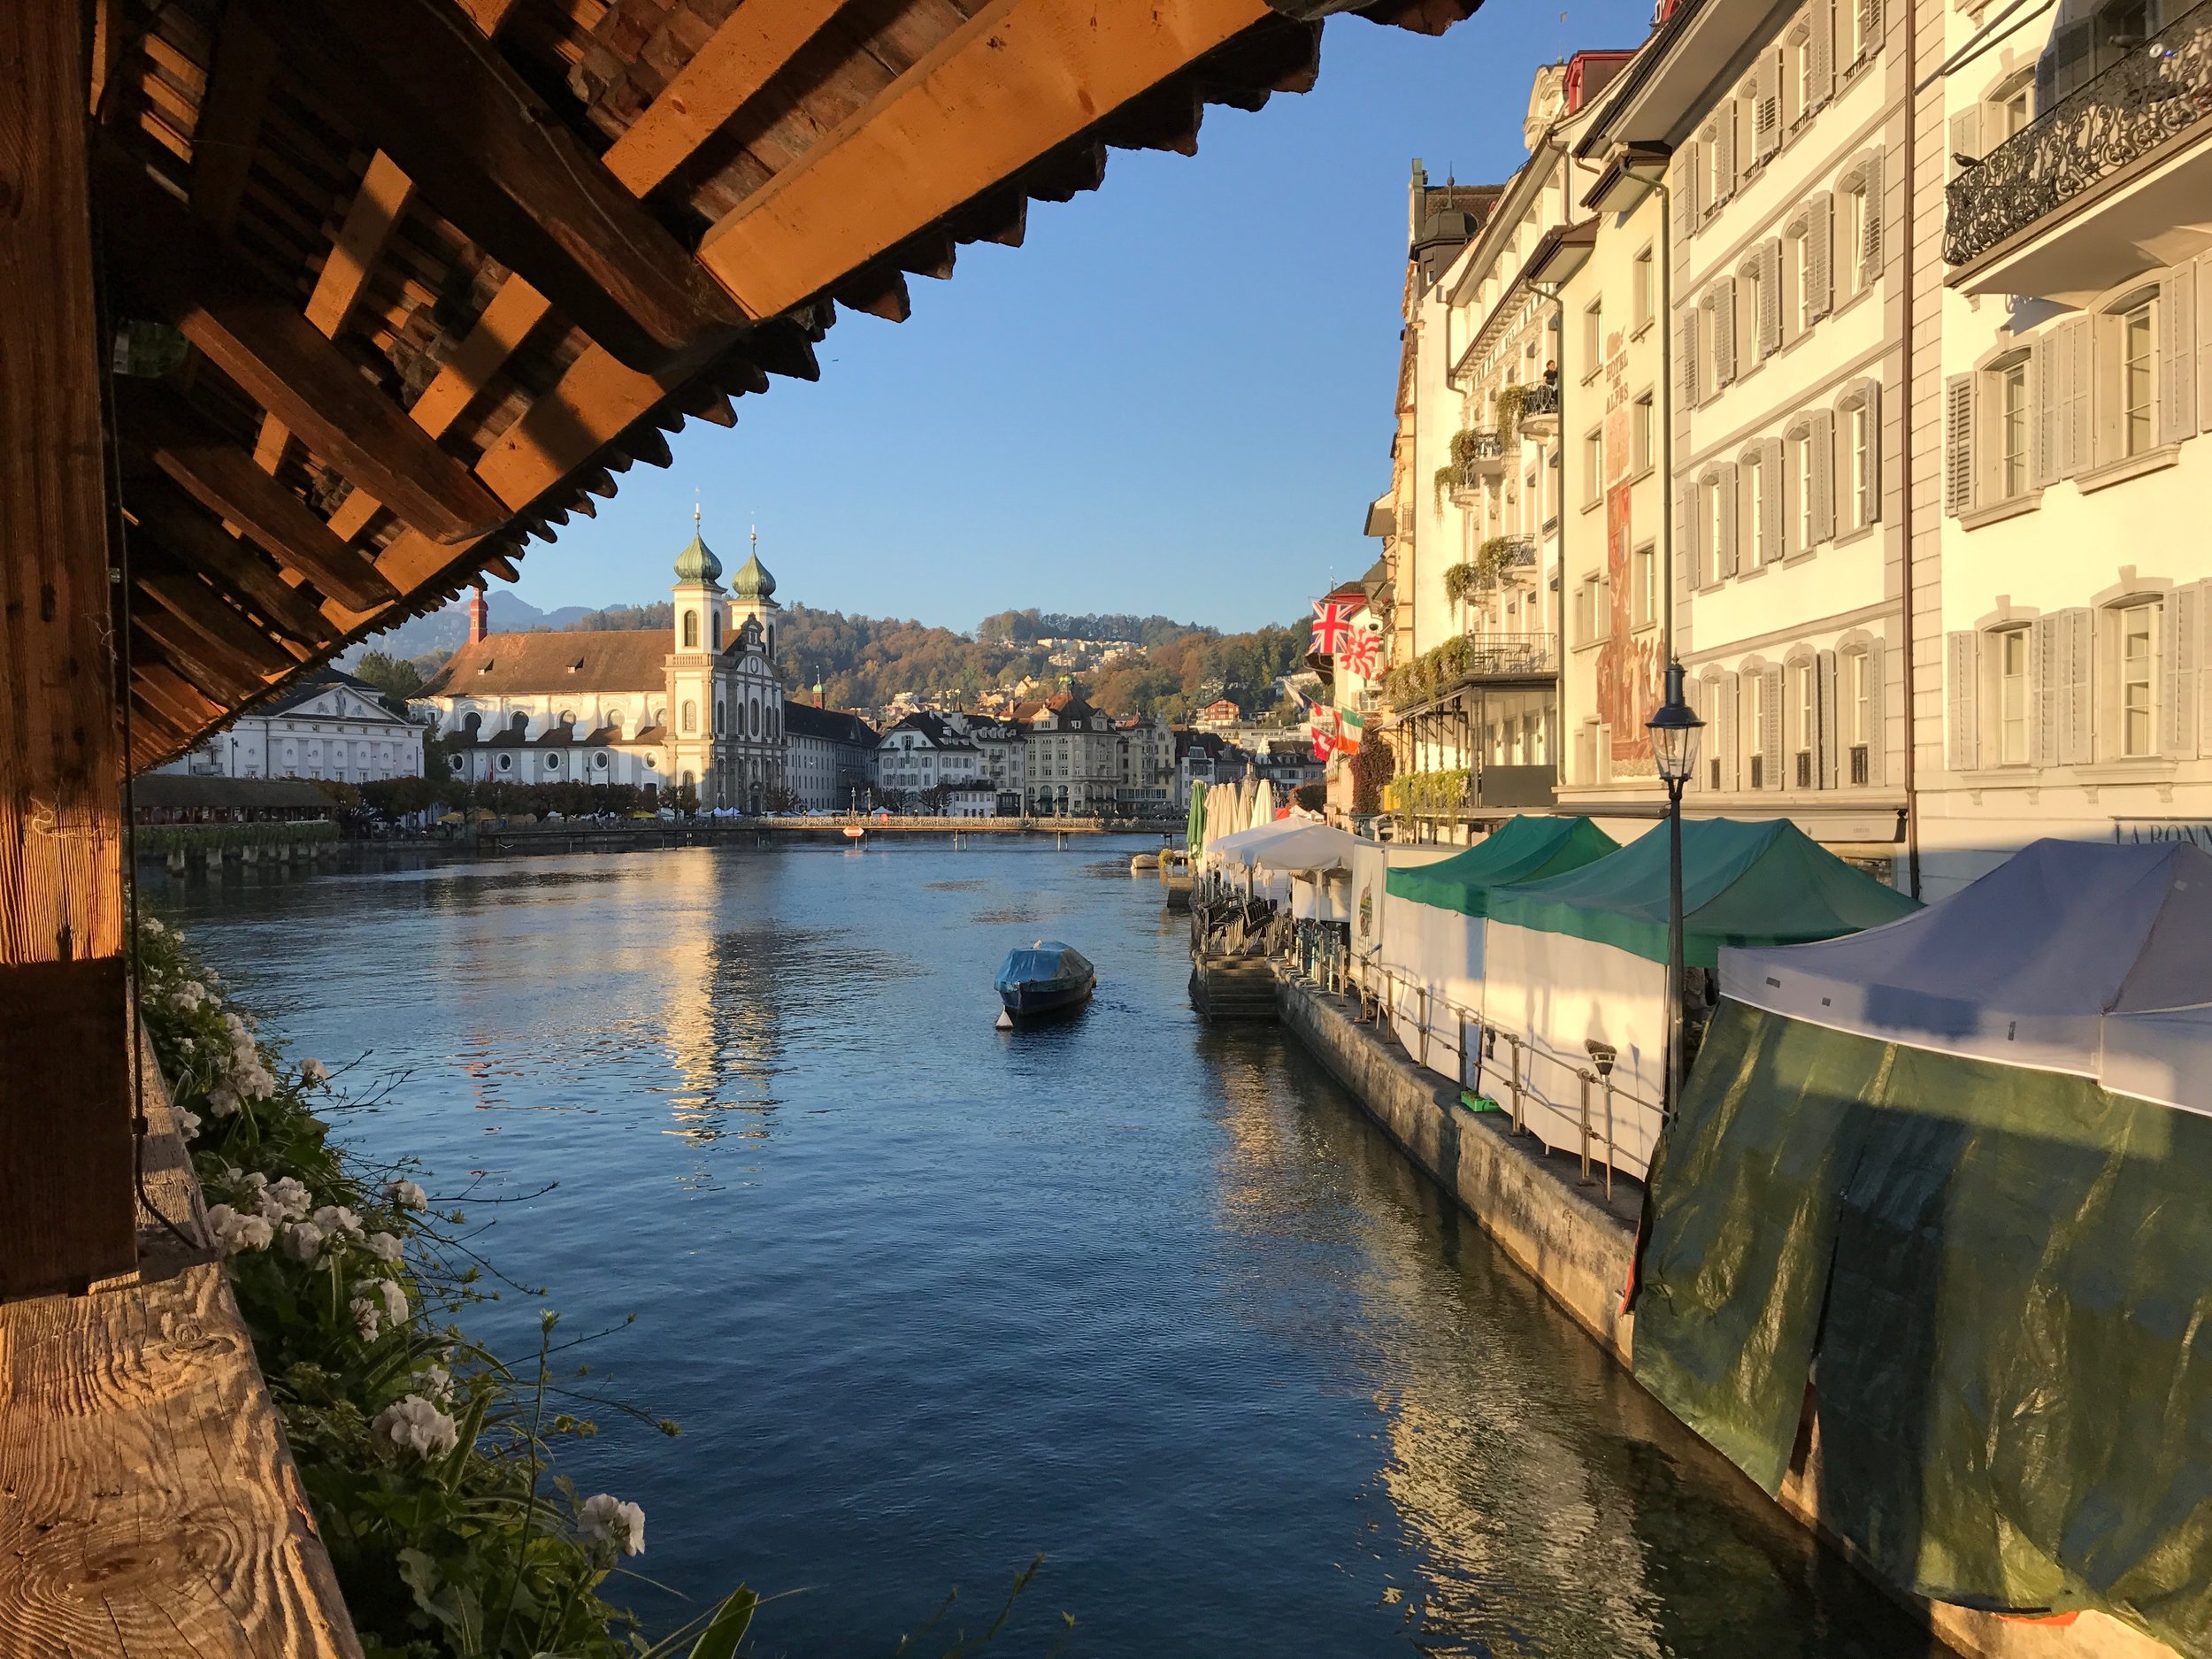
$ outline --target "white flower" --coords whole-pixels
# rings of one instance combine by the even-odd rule
[[[311,1202],[308,1190],[295,1178],[287,1176],[268,1186],[257,1194],[260,1211],[273,1221],[285,1221],[303,1218],[307,1216]],[[249,1176],[250,1183],[256,1178]]]
[[[368,1342],[376,1339],[380,1327],[380,1310],[375,1302],[365,1298],[355,1298],[349,1304],[349,1310],[362,1340]]]
[[[450,1402],[453,1385],[449,1371],[443,1366],[433,1365],[425,1369],[417,1378],[422,1394],[443,1407]]]
[[[356,1214],[349,1208],[335,1205],[326,1205],[316,1210],[311,1217],[314,1224],[334,1238],[338,1236],[358,1237],[363,1230]]]
[[[425,1190],[415,1182],[396,1178],[387,1181],[384,1190],[387,1202],[397,1210],[426,1210],[428,1202]]]
[[[242,1213],[229,1205],[218,1203],[207,1209],[206,1222],[210,1236],[227,1256],[265,1248],[272,1242],[273,1232],[270,1222],[257,1215]]]
[[[158,919],[150,915],[142,918],[142,931],[157,937],[164,935],[167,930]]]
[[[310,1086],[326,1083],[330,1076],[329,1069],[319,1059],[311,1057],[302,1063],[300,1070],[303,1082]]]
[[[234,1113],[239,1108],[240,1101],[237,1093],[228,1083],[218,1085],[208,1092],[207,1102],[210,1110],[217,1118],[226,1118]]]
[[[457,1423],[431,1401],[418,1394],[411,1394],[379,1413],[373,1422],[373,1432],[399,1451],[411,1451],[425,1460],[453,1451],[457,1440]]]
[[[401,1240],[392,1233],[380,1231],[367,1236],[365,1247],[373,1256],[388,1263],[397,1263],[403,1258],[403,1248]]]
[[[286,1227],[284,1234],[284,1246],[288,1253],[302,1262],[311,1262],[318,1256],[324,1241],[324,1233],[313,1222],[299,1222]]]
[[[580,1519],[584,1534],[594,1541],[616,1544],[625,1555],[633,1555],[643,1553],[645,1517],[641,1507],[633,1502],[624,1502],[603,1492],[587,1500],[581,1507]]]
[[[396,1325],[405,1323],[411,1316],[410,1304],[403,1286],[396,1281],[387,1279],[372,1286],[371,1289],[380,1294],[383,1312],[387,1320]]]
[[[188,1140],[196,1135],[200,1131],[202,1120],[196,1114],[186,1109],[178,1108],[175,1114],[178,1125],[181,1135]]]
[[[197,981],[188,979],[176,988],[172,999],[177,1006],[188,1012],[196,1011],[207,1000],[205,987]]]
[[[239,1065],[232,1074],[231,1083],[240,1100],[250,1102],[266,1098],[275,1091],[275,1078],[254,1057]]]

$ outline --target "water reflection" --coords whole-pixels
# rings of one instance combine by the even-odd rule
[[[160,901],[308,1051],[342,1057],[365,1045],[408,1073],[385,1107],[342,1126],[378,1153],[416,1152],[446,1172],[485,1166],[488,1128],[511,1191],[488,1248],[556,1293],[578,1329],[641,1318],[592,1364],[602,1386],[685,1421],[680,1442],[611,1425],[571,1458],[578,1481],[637,1498],[654,1516],[653,1576],[697,1597],[733,1582],[822,1588],[775,1604],[767,1649],[804,1655],[886,1651],[956,1583],[969,1608],[1041,1549],[1051,1562],[1007,1635],[1010,1652],[1044,1652],[1064,1608],[1079,1620],[1069,1655],[1263,1653],[1832,1659],[1924,1651],[1925,1640],[1760,1503],[1599,1356],[1276,1030],[1198,1025],[1185,996],[1187,921],[1092,842],[1080,849],[675,850],[180,887]],[[1068,939],[1099,965],[1100,993],[1080,1019],[999,1035],[990,977],[1007,949],[1044,931]],[[534,1309],[501,1302],[479,1310],[486,1334],[530,1345]]]

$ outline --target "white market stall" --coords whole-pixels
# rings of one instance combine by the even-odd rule
[[[1497,889],[1491,895],[1483,949],[1485,1022],[1500,1033],[1495,1056],[1482,1068],[1485,1091],[1502,1104],[1517,1103],[1521,1123],[1551,1148],[1609,1158],[1615,1169],[1643,1178],[1663,1121],[1667,1033],[1668,837],[1656,828],[1618,851],[1563,875]],[[1775,945],[1830,939],[1893,921],[1918,909],[1917,903],[1826,852],[1788,821],[1688,820],[1682,827],[1686,965],[1711,970],[1723,945]],[[1610,1090],[1585,1079],[1596,1068],[1594,1043],[1611,1051]]]

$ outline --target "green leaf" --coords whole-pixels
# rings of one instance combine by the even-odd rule
[[[746,1632],[759,1600],[757,1594],[741,1585],[719,1606],[690,1650],[688,1659],[733,1659],[740,1642]]]

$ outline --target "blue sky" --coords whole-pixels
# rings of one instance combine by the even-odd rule
[[[773,379],[767,395],[739,398],[733,430],[691,422],[667,471],[634,466],[595,521],[574,518],[555,543],[529,549],[517,593],[542,609],[662,598],[698,492],[710,542],[734,566],[754,518],[785,601],[965,629],[1002,608],[1157,612],[1236,630],[1290,618],[1330,579],[1362,572],[1379,549],[1359,534],[1363,503],[1386,488],[1409,165],[1422,157],[1433,181],[1502,179],[1525,156],[1519,128],[1533,65],[1577,49],[1636,45],[1647,32],[1649,0],[1608,0],[1576,10],[1494,0],[1436,41],[1346,18],[1327,26],[1317,88],[1252,113],[1209,108],[1195,157],[1112,150],[1103,188],[1064,204],[1031,204],[1024,247],[964,246],[949,282],[912,277],[913,316],[902,325],[845,312],[818,349],[820,382]]]

